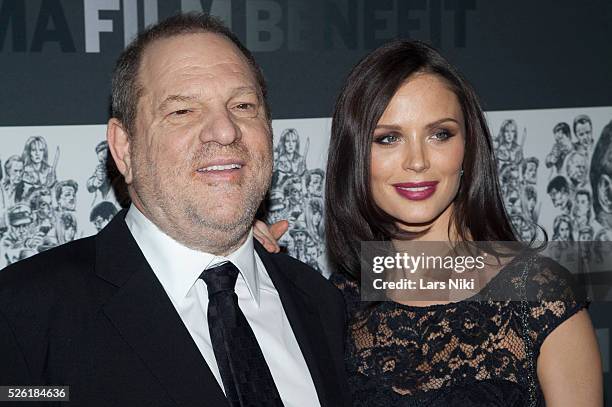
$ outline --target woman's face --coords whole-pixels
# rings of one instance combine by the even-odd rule
[[[290,154],[294,153],[296,151],[297,143],[297,138],[298,137],[293,134],[289,134],[285,140],[285,151]]]
[[[562,221],[559,225],[558,236],[559,234],[559,240],[565,241],[569,239],[570,235],[570,231],[569,226],[566,221]]]
[[[374,132],[371,156],[371,184],[373,199],[379,208],[408,225],[427,224],[433,222],[444,213],[449,214],[452,202],[456,195],[459,187],[464,150],[465,126],[461,107],[456,96],[439,77],[429,74],[417,74],[404,83],[394,95],[379,121]]]
[[[517,131],[516,126],[512,123],[510,123],[505,126],[503,133],[505,143],[510,144],[515,140]]]
[[[44,147],[41,142],[37,141],[35,141],[31,146],[30,155],[31,161],[36,164],[42,162],[44,155]]]

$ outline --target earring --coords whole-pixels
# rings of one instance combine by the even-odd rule
[[[461,168],[460,175],[461,177],[464,173],[464,170],[462,169]]]

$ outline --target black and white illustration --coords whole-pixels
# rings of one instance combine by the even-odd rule
[[[587,109],[563,109],[543,111],[494,112],[487,114],[492,134],[497,134],[495,142],[500,183],[506,207],[515,228],[524,241],[540,236],[536,224],[544,227],[551,241],[564,242],[607,241],[612,235],[612,184],[610,180],[612,176],[612,113],[608,107]],[[563,258],[563,250],[558,250],[558,261],[576,260]],[[519,128],[523,129],[523,136],[517,141]]]
[[[522,239],[529,240],[541,233],[536,225],[542,226],[552,241],[612,241],[612,107],[594,108],[488,112],[487,117],[493,139],[504,201],[512,223]],[[108,154],[104,125],[87,126],[9,127],[0,128],[0,136],[5,140],[0,158],[0,267],[73,239],[97,233],[119,210],[107,164]],[[290,228],[280,242],[291,255],[309,264],[326,276],[332,272],[326,259],[324,221],[324,192],[326,159],[331,123],[330,118],[273,120],[274,140],[274,166],[272,183],[267,202],[267,223],[285,219],[290,222]],[[597,257],[595,243],[591,255]]]
[[[285,219],[290,223],[289,230],[279,243],[287,248],[289,254],[318,270],[325,276],[329,276],[330,271],[325,258],[324,213],[323,191],[325,180],[325,160],[329,137],[329,119],[313,119],[311,120],[286,120],[273,123],[275,133],[274,164],[272,183],[267,204],[267,222],[271,223]]]
[[[107,145],[98,138],[84,136],[80,130],[85,130],[92,134],[104,134],[104,126],[60,126],[34,128],[1,128],[0,133],[6,141],[3,147],[6,157],[0,157],[1,178],[0,183],[0,268],[19,260],[83,236],[89,235],[98,230],[97,225],[105,224],[117,211],[105,168]],[[95,160],[93,174],[89,179],[82,179],[80,174],[85,174],[84,169],[92,165],[85,158]],[[91,219],[83,216],[84,212],[91,213]],[[90,158],[83,152],[92,151]],[[91,208],[93,202],[98,202],[98,206]],[[91,210],[85,210],[89,204]],[[85,194],[94,195],[88,198]]]

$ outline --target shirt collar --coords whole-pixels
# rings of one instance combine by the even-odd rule
[[[259,291],[259,279],[255,256],[252,229],[250,230],[246,240],[237,250],[226,256],[219,256],[189,248],[176,241],[161,230],[132,204],[124,220],[146,259],[168,294],[174,302],[179,303],[185,298],[198,279],[203,270],[211,268],[225,262],[230,261],[237,267],[246,284],[250,294],[258,307],[260,298]]]

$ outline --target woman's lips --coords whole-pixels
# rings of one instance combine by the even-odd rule
[[[426,199],[433,195],[436,189],[438,181],[428,181],[424,182],[411,183],[413,182],[393,184],[398,194],[407,199],[417,201]]]

